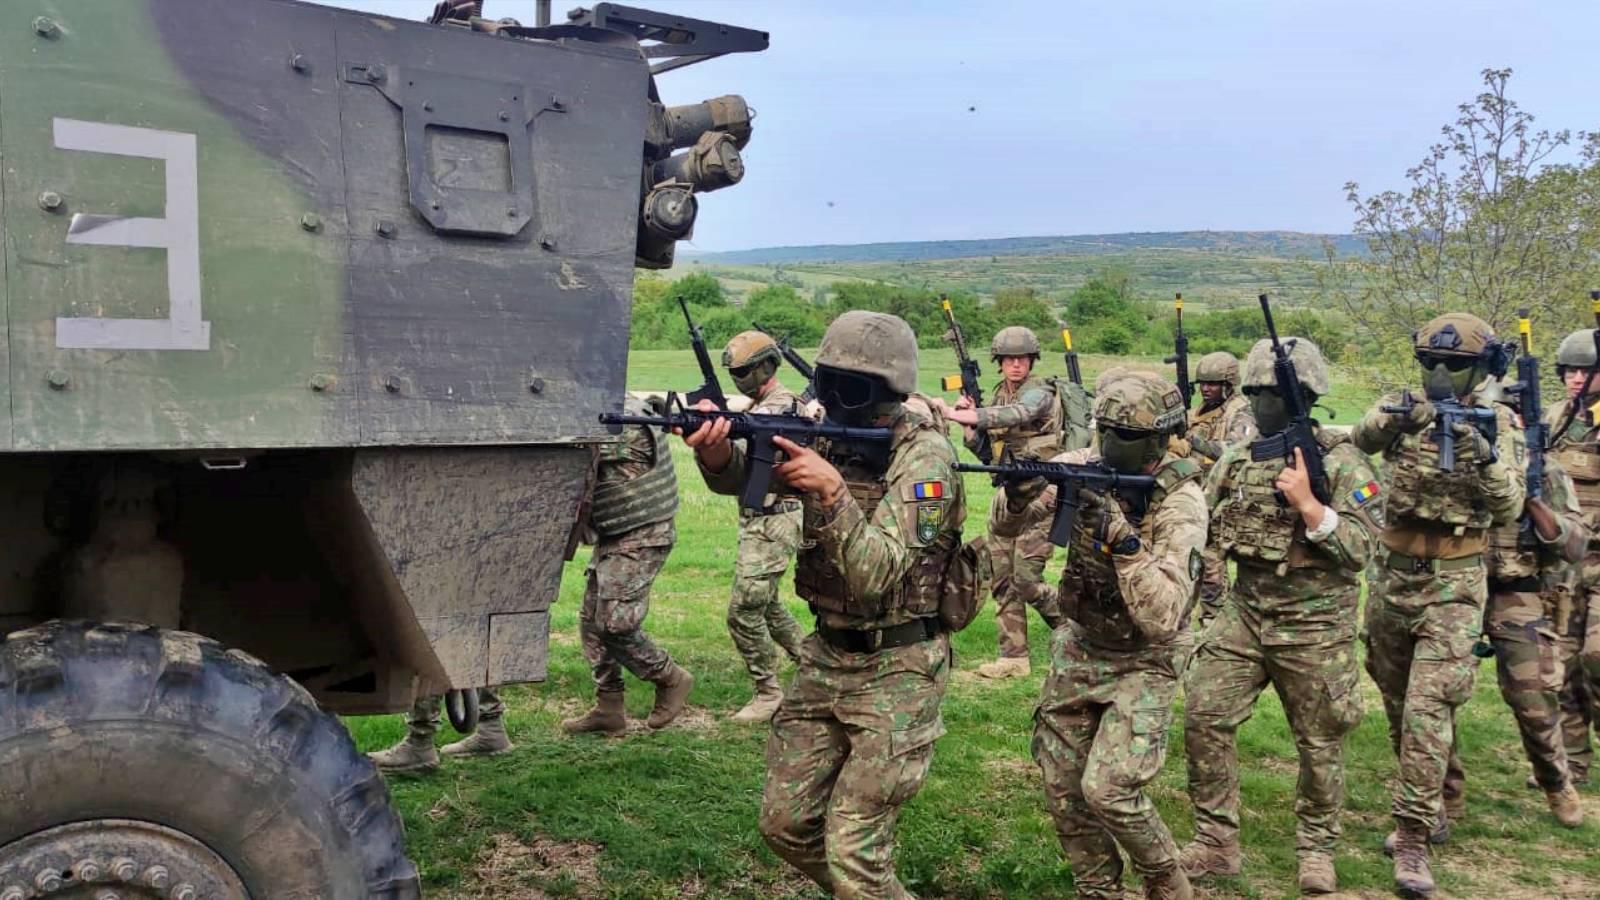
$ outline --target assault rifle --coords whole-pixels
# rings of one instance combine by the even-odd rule
[[[1081,386],[1083,384],[1079,362],[1078,354],[1073,348],[1070,329],[1064,328],[1060,331],[1065,349],[1065,361],[1069,378],[1074,384]]]
[[[699,388],[686,394],[686,400],[691,405],[697,404],[700,399],[709,399],[721,410],[727,409],[727,400],[722,390],[700,327],[693,320],[684,297],[680,296],[676,298],[684,314],[688,328],[692,345],[704,382]]]
[[[729,437],[747,439],[747,462],[746,479],[740,494],[740,507],[754,511],[763,509],[765,497],[772,492],[773,469],[781,452],[774,443],[774,437],[782,436],[802,446],[811,446],[825,440],[829,452],[845,452],[880,461],[886,460],[893,433],[890,428],[842,426],[796,414],[735,413],[724,410],[704,411],[685,408],[675,393],[668,393],[666,403],[667,411],[664,415],[652,416],[607,412],[599,414],[599,422],[609,426],[632,425],[681,430],[686,435],[694,432],[705,422],[723,419],[731,423]]]
[[[959,375],[946,376],[941,380],[944,391],[958,390],[972,401],[974,408],[982,407],[983,403],[982,391],[980,382],[981,372],[977,361],[969,355],[962,330],[955,320],[951,304],[946,295],[940,294],[941,306],[949,327],[946,338],[954,347],[959,365]],[[974,452],[982,462],[989,462],[993,459],[991,439],[987,433],[981,429],[977,433],[977,447]]]
[[[1188,340],[1182,326],[1182,313],[1183,303],[1180,292],[1175,297],[1176,328],[1174,341],[1175,353],[1163,359],[1163,362],[1176,365],[1176,384],[1184,399],[1184,404],[1186,409],[1192,406],[1195,389],[1189,377],[1188,354]]]
[[[1539,360],[1533,354],[1529,310],[1521,309],[1518,326],[1522,352],[1517,361],[1517,381],[1505,391],[1516,396],[1518,413],[1522,420],[1527,444],[1526,495],[1527,499],[1537,499],[1542,495],[1548,427],[1544,424],[1539,375]],[[1522,549],[1535,549],[1538,545],[1531,516],[1523,515],[1520,522],[1519,545]]]
[[[1268,295],[1262,294],[1258,297],[1274,354],[1273,372],[1277,390],[1284,401],[1289,422],[1281,432],[1254,440],[1250,446],[1252,461],[1283,459],[1290,468],[1295,465],[1295,448],[1301,451],[1312,493],[1319,502],[1328,506],[1332,502],[1320,444],[1316,440],[1314,423],[1302,392],[1297,373],[1287,348],[1280,342],[1272,316]],[[1281,492],[1274,491],[1280,505],[1288,505]]]
[[[1155,485],[1155,477],[1146,475],[1125,475],[1098,463],[1083,464],[1025,461],[994,465],[957,463],[956,471],[989,473],[1003,480],[1022,480],[1042,477],[1056,486],[1056,505],[1048,539],[1057,546],[1068,546],[1080,506],[1077,492],[1083,488],[1096,493],[1128,491],[1147,501]]]
[[[1497,433],[1497,421],[1493,409],[1465,405],[1455,400],[1431,401],[1434,411],[1434,429],[1430,437],[1438,449],[1438,467],[1440,471],[1453,471],[1455,439],[1454,426],[1459,423],[1465,423],[1477,429],[1493,444]],[[1408,389],[1402,392],[1401,403],[1382,406],[1380,411],[1393,414],[1410,415],[1417,402]]]
[[[815,396],[814,369],[791,345],[787,336],[782,338],[777,337],[758,323],[752,321],[752,326],[759,332],[772,338],[784,360],[806,380],[807,385],[801,396],[802,401],[810,402]]]

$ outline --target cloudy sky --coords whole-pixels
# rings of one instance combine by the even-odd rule
[[[759,112],[743,184],[704,198],[694,246],[703,251],[777,245],[1192,229],[1348,230],[1352,219],[1341,185],[1354,179],[1370,190],[1398,186],[1460,104],[1476,95],[1483,67],[1513,67],[1512,95],[1545,126],[1600,130],[1600,1],[1383,0],[1209,0],[1205,2],[843,2],[802,0],[640,0],[637,5],[766,30],[772,35],[768,52],[714,60],[662,76],[659,87],[668,104],[742,93]],[[320,0],[410,18],[425,17],[432,0]],[[533,21],[534,0],[487,0],[485,14]],[[555,3],[558,21],[575,0]]]

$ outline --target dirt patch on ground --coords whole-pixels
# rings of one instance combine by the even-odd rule
[[[595,890],[600,883],[596,862],[602,846],[588,842],[562,842],[536,836],[528,842],[507,834],[495,835],[480,856],[466,885],[443,895],[448,900],[538,900],[550,897],[544,886],[557,881],[573,889],[562,893],[585,898],[598,896]]]

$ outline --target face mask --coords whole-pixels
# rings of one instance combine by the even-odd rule
[[[835,423],[850,426],[865,426],[892,412],[899,399],[892,397],[880,380],[875,377],[818,366],[816,370],[814,382],[818,399],[824,406],[826,419]]]
[[[1289,411],[1284,400],[1276,389],[1262,388],[1253,392],[1248,398],[1260,435],[1273,435],[1283,430],[1289,425]]]
[[[1427,399],[1434,401],[1449,400],[1465,397],[1483,377],[1476,365],[1453,372],[1441,359],[1424,368],[1423,386]]]
[[[1159,459],[1167,441],[1166,435],[1149,432],[1139,432],[1123,431],[1120,435],[1118,429],[1104,427],[1098,430],[1099,445],[1102,460],[1107,466],[1123,474],[1139,474],[1152,463]]]
[[[775,371],[767,361],[755,366],[729,370],[737,389],[746,396],[756,400],[759,396],[762,388],[773,375]]]

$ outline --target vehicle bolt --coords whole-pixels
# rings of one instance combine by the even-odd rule
[[[68,387],[70,383],[70,374],[64,370],[56,369],[52,369],[47,374],[47,382],[52,389],[58,390],[62,390]]]
[[[394,222],[387,220],[380,220],[376,227],[377,234],[385,238],[393,238],[397,232],[397,227]]]
[[[197,896],[197,892],[194,886],[187,883],[183,883],[174,888],[168,896],[173,900],[196,900]]]
[[[52,18],[41,16],[34,19],[32,24],[35,32],[40,36],[47,38],[54,38],[58,36],[60,30],[58,25]]]
[[[91,859],[82,859],[75,864],[72,870],[77,880],[81,882],[94,882],[100,880],[102,873],[98,863]]]
[[[510,120],[510,116],[509,112],[503,110],[498,112],[498,116],[499,120],[503,122],[507,122]]]
[[[138,872],[137,865],[133,860],[126,858],[118,858],[113,860],[110,866],[110,870],[112,877],[120,881],[131,882],[137,877]]]
[[[38,203],[41,209],[48,211],[56,211],[63,205],[64,199],[57,191],[47,190],[39,194]]]
[[[0,892],[0,900],[26,900],[27,894],[22,888],[11,886]]]
[[[425,102],[422,107],[425,112],[432,112],[434,108],[432,102]]]
[[[316,213],[306,213],[301,217],[300,224],[303,230],[310,232],[315,232],[320,230],[322,226],[322,219]]]
[[[34,879],[34,885],[41,892],[48,893],[60,890],[63,886],[63,881],[60,873],[53,869],[48,868],[38,872]]]
[[[553,236],[547,234],[539,236],[539,244],[541,248],[548,251],[552,251],[556,249],[556,241]]]
[[[528,386],[531,393],[536,394],[541,394],[545,387],[545,380],[539,377],[534,377],[529,382]]]
[[[438,200],[430,201],[430,207],[434,210],[438,210],[441,208],[441,204]]]
[[[299,72],[307,72],[310,68],[310,61],[302,54],[296,53],[291,56],[290,65],[293,70]]]
[[[555,111],[565,111],[565,104],[558,99],[552,98],[550,106]]]
[[[401,389],[402,385],[400,378],[395,375],[387,375],[384,381],[384,386],[387,391],[391,393],[399,393]]]
[[[122,896],[118,891],[107,889],[96,892],[95,900],[122,900]]]
[[[507,213],[509,218],[515,218],[519,215],[519,211],[518,207],[513,206],[508,208]]]
[[[384,81],[386,77],[386,70],[382,64],[372,64],[367,67],[366,72],[367,81],[374,83],[378,83]]]
[[[321,373],[317,373],[312,376],[309,381],[309,388],[315,392],[325,392],[332,384],[332,379],[328,376]]]
[[[159,890],[164,890],[170,882],[169,871],[162,865],[153,865],[146,869],[142,880],[146,886]]]

